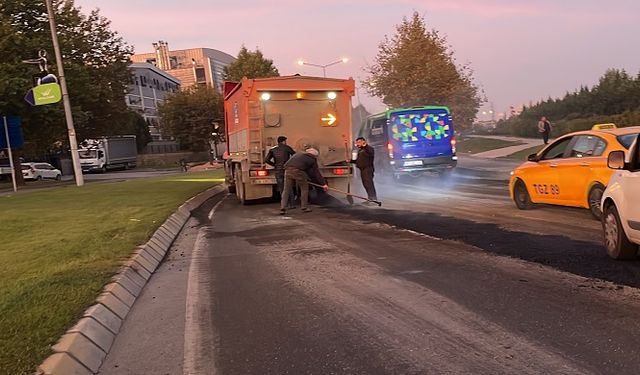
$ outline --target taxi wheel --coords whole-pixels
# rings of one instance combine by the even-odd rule
[[[514,201],[517,207],[522,210],[527,210],[533,208],[533,204],[531,200],[530,196],[523,181],[518,179],[514,186]]]
[[[604,243],[608,256],[617,260],[626,260],[635,258],[638,251],[638,246],[629,241],[620,222],[619,214],[614,204],[610,204],[605,209],[602,221],[604,237]]]
[[[590,189],[588,196],[588,200],[589,208],[593,216],[598,220],[602,218],[601,203],[602,197],[605,189],[603,185],[597,184]]]

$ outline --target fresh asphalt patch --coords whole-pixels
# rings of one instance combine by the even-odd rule
[[[573,239],[565,236],[553,235],[544,235],[507,230],[494,223],[480,223],[469,220],[445,216],[431,212],[419,212],[383,209],[370,209],[354,206],[345,206],[334,209],[365,222],[378,222],[447,240],[459,241],[497,255],[506,256],[537,263],[587,278],[598,279],[632,287],[640,287],[640,262],[635,261],[625,262],[615,261],[608,258],[601,243]]]

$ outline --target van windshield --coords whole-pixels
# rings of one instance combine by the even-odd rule
[[[404,143],[412,143],[426,141],[431,142],[435,142],[443,140],[450,140],[452,135],[452,130],[451,117],[446,110],[438,109],[417,109],[391,113],[389,119],[389,127],[390,135],[396,141]]]

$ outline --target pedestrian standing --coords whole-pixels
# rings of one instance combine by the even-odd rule
[[[278,144],[270,149],[265,159],[266,163],[274,167],[276,180],[277,184],[277,188],[281,198],[282,198],[284,189],[284,177],[285,171],[284,166],[285,164],[295,152],[286,142],[287,138],[284,136],[279,136],[277,139]],[[294,208],[295,194],[289,194],[288,208]]]
[[[356,146],[358,150],[356,161],[352,161],[360,171],[362,183],[367,193],[368,199],[373,201],[377,201],[377,196],[373,178],[374,180],[374,148],[366,143],[366,139],[362,137],[356,138]]]
[[[296,183],[301,192],[301,208],[302,212],[311,212],[312,210],[307,207],[308,203],[308,199],[309,187],[308,180],[323,186],[324,191],[328,191],[328,186],[325,179],[320,173],[317,161],[318,151],[313,148],[308,148],[302,153],[295,153],[284,165],[285,172],[284,177],[284,187],[283,194],[281,198],[281,202],[280,215],[286,214],[286,205],[292,190],[293,184]]]
[[[538,130],[542,137],[545,145],[549,143],[548,142],[551,130],[551,123],[549,122],[545,116],[542,116],[538,123]]]

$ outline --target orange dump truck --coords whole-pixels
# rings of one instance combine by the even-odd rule
[[[227,155],[225,163],[226,181],[242,202],[273,196],[277,190],[274,170],[264,162],[269,149],[277,144],[278,135],[288,137],[287,143],[298,153],[311,146],[319,151],[318,164],[330,187],[348,191],[353,169],[348,162],[351,157],[352,140],[351,129],[351,99],[355,91],[354,79],[339,79],[299,76],[285,76],[256,79],[242,79],[240,83],[225,82],[224,102]]]

